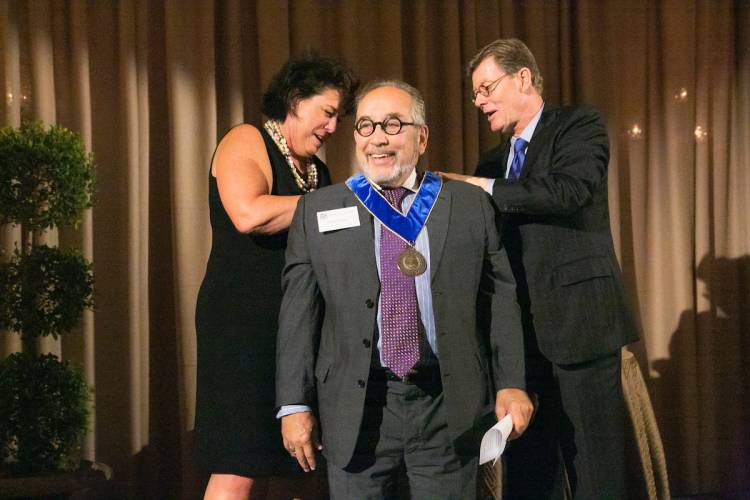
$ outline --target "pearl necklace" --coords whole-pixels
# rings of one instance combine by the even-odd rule
[[[292,172],[296,184],[301,191],[305,193],[315,190],[318,178],[316,165],[311,158],[307,158],[300,160],[300,169],[304,172],[306,179],[303,179],[298,170],[294,164],[292,156],[286,141],[280,129],[280,123],[275,120],[269,120],[264,123],[264,128],[269,134],[284,157]]]

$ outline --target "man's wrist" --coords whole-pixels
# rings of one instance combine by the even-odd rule
[[[279,419],[283,417],[297,413],[308,412],[313,411],[310,407],[306,405],[283,405],[276,414],[276,418]]]

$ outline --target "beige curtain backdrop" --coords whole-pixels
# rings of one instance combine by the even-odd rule
[[[642,341],[633,346],[647,381],[664,441],[673,494],[750,490],[750,249],[750,4],[743,0],[428,1],[198,0],[0,0],[0,75],[5,97],[0,109],[0,124],[16,126],[28,118],[61,124],[79,132],[97,160],[97,202],[77,230],[66,228],[44,236],[47,241],[81,249],[95,263],[96,305],[79,330],[41,347],[81,364],[95,392],[94,417],[84,454],[114,467],[116,495],[143,498],[190,498],[200,496],[201,479],[191,465],[190,432],[194,418],[195,362],[194,304],[210,246],[207,200],[207,169],[218,138],[237,122],[259,123],[261,91],[288,56],[310,48],[345,58],[366,79],[399,77],[422,89],[427,100],[430,143],[423,165],[432,169],[471,173],[480,152],[498,143],[468,99],[471,84],[462,69],[479,47],[498,37],[522,37],[536,55],[544,77],[547,104],[591,104],[606,116],[612,145],[609,182],[613,232],[625,279],[642,331]],[[324,154],[337,182],[351,173],[352,119],[345,119]],[[0,356],[21,348],[16,336],[0,334]],[[19,230],[3,226],[0,244],[11,251]]]

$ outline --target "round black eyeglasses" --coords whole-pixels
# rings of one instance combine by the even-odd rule
[[[377,126],[380,125],[382,130],[388,135],[395,135],[399,134],[404,126],[420,126],[422,125],[415,122],[404,122],[396,117],[390,117],[382,121],[377,122],[367,118],[360,119],[355,125],[355,129],[360,136],[369,137],[374,133]]]

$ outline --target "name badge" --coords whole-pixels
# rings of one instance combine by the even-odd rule
[[[330,231],[359,226],[360,222],[357,207],[355,206],[330,210],[316,213],[320,232],[324,233]]]

